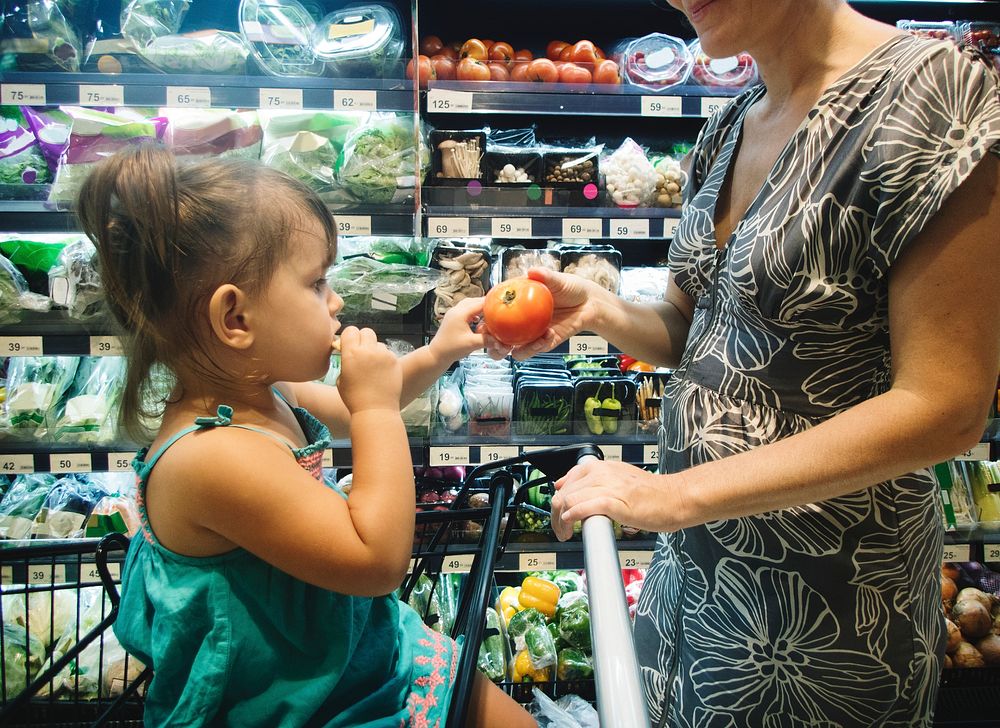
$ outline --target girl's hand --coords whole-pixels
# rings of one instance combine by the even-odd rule
[[[487,349],[493,358],[501,358],[509,352],[509,348],[504,348],[486,332],[481,323],[485,297],[462,299],[448,310],[442,320],[439,328],[429,345],[432,351],[440,360],[449,364],[462,358],[475,351]]]
[[[337,382],[337,388],[346,407],[352,414],[369,409],[386,409],[399,410],[402,385],[402,371],[398,358],[383,344],[378,342],[374,331],[368,328],[360,329],[350,326],[341,333],[341,372]]]
[[[553,295],[554,307],[552,322],[547,332],[541,337],[533,342],[514,348],[511,353],[517,359],[526,359],[536,354],[550,350],[562,342],[581,331],[591,330],[597,320],[602,296],[608,292],[594,283],[578,276],[566,274],[541,267],[533,267],[528,272],[528,277],[546,285]]]
[[[594,460],[574,467],[555,484],[556,492],[552,499],[551,525],[558,539],[564,541],[572,537],[574,524],[593,515],[604,515],[622,524],[652,532],[672,531],[691,524],[682,523],[683,501],[679,484],[674,483],[665,476],[659,476],[625,463]]]

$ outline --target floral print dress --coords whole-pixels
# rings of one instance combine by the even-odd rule
[[[675,472],[789,437],[889,389],[891,369],[888,317],[888,275],[895,260],[988,152],[1000,153],[1000,100],[997,80],[973,52],[901,34],[882,44],[824,93],[780,155],[757,197],[725,246],[718,250],[714,236],[715,202],[732,161],[747,110],[766,93],[762,86],[749,90],[706,123],[696,146],[686,210],[669,252],[674,281],[697,302],[686,349],[668,389],[660,437],[661,472]],[[653,725],[723,728],[798,726],[927,726],[932,716],[945,636],[940,606],[939,571],[943,539],[937,483],[926,469],[822,502],[661,534],[637,610],[635,640]]]

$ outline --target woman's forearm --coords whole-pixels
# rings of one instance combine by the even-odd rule
[[[627,302],[615,296],[609,296],[602,306],[598,307],[594,319],[593,331],[623,352],[641,361],[657,366],[674,367],[678,365],[687,337],[690,322],[673,302],[665,301],[649,304],[640,304]]]

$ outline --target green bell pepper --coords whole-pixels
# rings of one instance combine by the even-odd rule
[[[558,616],[559,632],[564,641],[571,646],[587,650],[591,649],[591,639],[589,607],[586,601],[581,600],[560,611]]]
[[[604,434],[604,427],[600,416],[598,412],[602,405],[600,398],[600,392],[603,385],[600,385],[596,393],[592,396],[585,399],[584,404],[584,415],[585,421],[590,432],[595,435],[600,435]]]
[[[559,651],[557,661],[557,679],[562,680],[582,680],[592,678],[594,673],[592,661],[583,651],[573,648],[566,648]]]
[[[600,419],[603,429],[606,434],[613,434],[617,433],[622,409],[622,405],[620,401],[614,397],[614,386],[612,383],[612,395],[602,401],[600,405],[601,415]]]

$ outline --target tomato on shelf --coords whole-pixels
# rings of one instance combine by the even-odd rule
[[[609,59],[604,59],[598,61],[595,65],[593,73],[593,82],[597,84],[617,85],[621,83],[621,77],[617,63]]]
[[[549,60],[556,61],[561,60],[561,54],[563,50],[571,45],[565,41],[559,40],[553,40],[547,45],[546,52],[546,56]]]
[[[476,81],[488,81],[491,77],[491,72],[489,67],[483,61],[470,57],[464,57],[459,62],[457,67],[456,76],[457,80]]]
[[[463,43],[459,51],[460,59],[471,58],[480,61],[486,61],[488,57],[488,49],[485,43],[481,40],[472,37]]]
[[[433,66],[438,80],[455,80],[457,77],[457,61],[453,58],[444,54],[437,54],[429,58]]]
[[[420,42],[420,54],[431,57],[442,52],[444,45],[441,39],[435,35],[431,35],[429,36],[425,36]]]
[[[416,58],[419,69],[419,87],[426,88],[429,81],[437,79],[436,71],[431,59],[424,55],[420,55]],[[414,59],[410,59],[406,68],[406,76],[409,80],[414,78]]]
[[[498,61],[490,61],[488,65],[490,72],[491,80],[496,81],[510,81],[510,73],[506,64]]]
[[[510,346],[519,346],[534,341],[544,334],[548,328],[553,314],[554,302],[550,291],[543,283],[525,277],[507,279],[487,292],[484,307],[484,320],[487,331],[503,344]]]
[[[590,71],[583,67],[574,63],[565,63],[559,70],[559,81],[562,83],[577,84],[584,84],[593,82],[593,77]]]
[[[556,82],[559,78],[559,71],[554,62],[546,58],[533,59],[528,65],[527,80],[534,82],[549,83]]]
[[[509,69],[513,63],[515,51],[509,43],[503,42],[496,42],[489,50],[489,60],[503,63]]]

